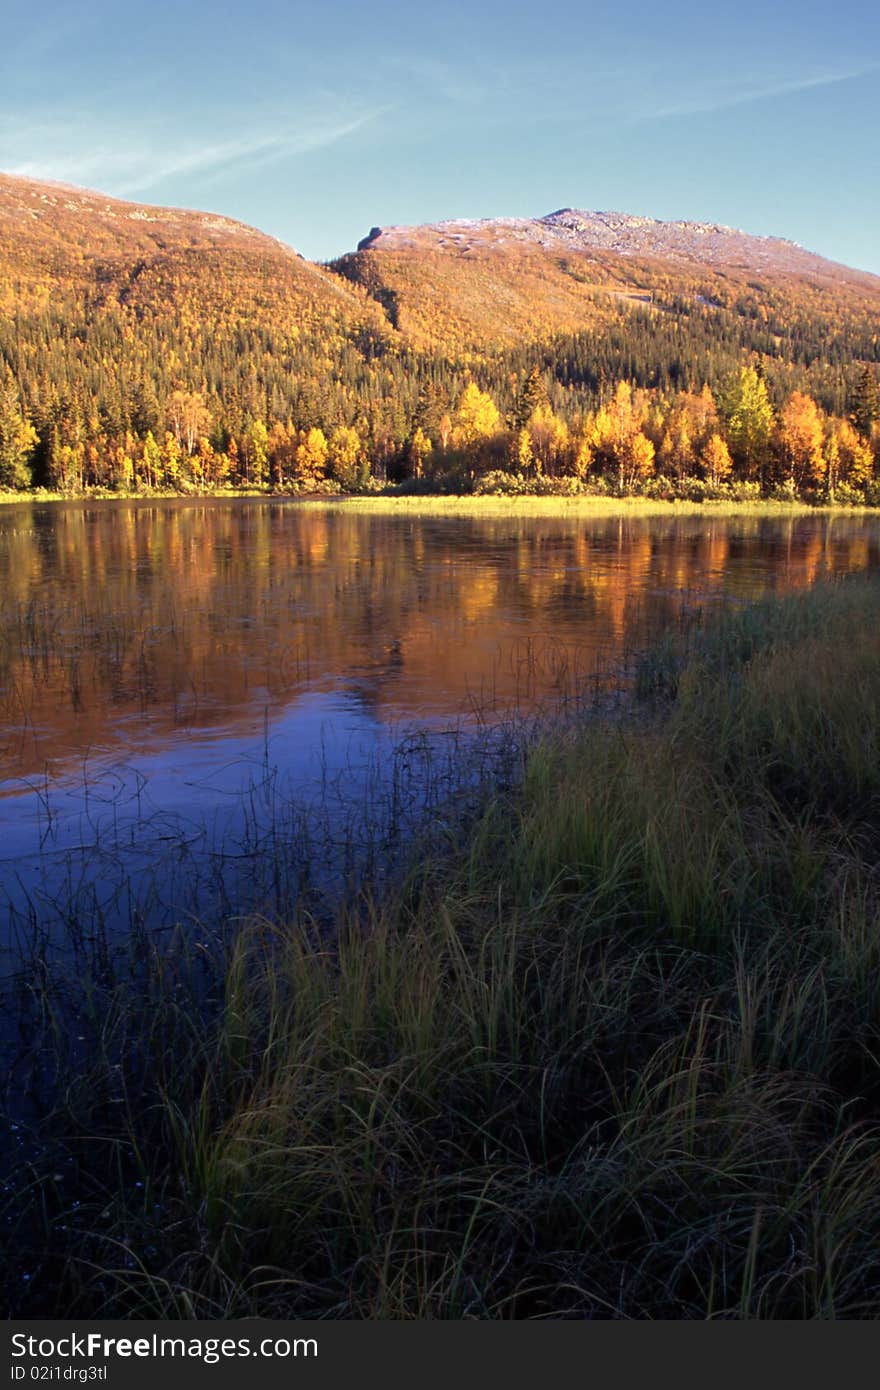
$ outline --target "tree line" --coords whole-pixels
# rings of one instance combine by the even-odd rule
[[[377,451],[377,437],[343,422],[331,427],[251,416],[236,434],[213,414],[207,392],[175,388],[163,404],[164,431],[127,427],[114,435],[103,433],[100,418],[83,418],[72,430],[57,422],[47,442],[29,418],[9,369],[0,388],[0,487],[25,490],[40,482],[67,495],[93,488],[191,491],[229,486],[259,490],[358,492],[387,481],[462,491],[552,491],[603,490],[623,494],[654,490],[695,498],[727,495],[731,486],[746,487],[748,495],[786,495],[829,500],[880,501],[880,385],[871,367],[861,369],[846,416],[828,413],[807,393],[795,389],[775,408],[761,367],[749,363],[730,375],[716,394],[706,383],[701,389],[664,392],[618,380],[598,407],[563,414],[552,401],[544,373],[535,365],[520,386],[505,416],[491,393],[470,379],[451,401],[439,387],[422,386],[406,434],[398,443],[390,433]]]
[[[41,487],[72,495],[91,489],[193,491],[220,488],[359,491],[382,484],[461,490],[656,489],[682,495],[721,495],[732,487],[871,499],[876,482],[880,340],[869,312],[786,301],[785,310],[742,294],[724,303],[658,295],[650,311],[622,309],[608,323],[535,343],[449,355],[416,350],[376,324],[298,320],[288,305],[266,301],[259,316],[212,319],[199,298],[204,286],[178,287],[173,305],[162,295],[141,305],[119,295],[94,303],[63,287],[42,306],[0,319],[0,489]]]

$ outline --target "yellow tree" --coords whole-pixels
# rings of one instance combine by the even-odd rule
[[[179,389],[173,392],[166,404],[166,414],[169,425],[179,446],[185,449],[189,456],[195,452],[200,437],[209,432],[212,422],[204,394],[200,392],[190,392]]]
[[[695,439],[703,446],[718,427],[718,411],[714,396],[708,384],[704,384],[699,394],[686,393],[679,399],[684,401],[692,422]]]
[[[162,470],[164,482],[174,488],[179,488],[182,476],[181,457],[180,445],[174,433],[167,430],[162,449]]]
[[[408,442],[407,451],[413,478],[419,478],[423,476],[426,461],[432,452],[433,446],[430,437],[419,424],[414,430]]]
[[[687,410],[677,405],[670,412],[666,419],[660,446],[659,455],[664,472],[668,470],[677,478],[681,479],[692,472],[695,459],[695,453],[692,426]]]
[[[553,411],[548,402],[538,405],[530,417],[526,429],[531,448],[531,455],[538,472],[553,474],[557,472],[564,460],[569,443],[569,433],[566,425]]]
[[[135,475],[135,467],[134,458],[137,451],[137,439],[131,431],[126,431],[124,437],[110,451],[110,458],[111,482],[114,487],[125,490],[130,490],[133,486]]]
[[[575,476],[582,480],[586,477],[596,458],[597,446],[597,441],[594,418],[590,415],[574,436],[572,448],[572,470]]]
[[[261,419],[256,419],[250,424],[245,437],[246,471],[250,482],[257,487],[264,487],[268,480],[270,450],[269,445],[269,432],[265,422]]]
[[[530,431],[526,426],[517,431],[512,441],[511,456],[512,461],[520,472],[527,473],[534,467],[534,456]]]
[[[478,388],[475,383],[469,383],[464,389],[456,410],[452,430],[452,441],[458,447],[466,448],[497,435],[501,429],[501,417],[492,397]]]
[[[227,446],[226,451],[228,459],[228,472],[230,477],[238,483],[241,479],[241,467],[240,456],[237,442],[234,437],[230,437]]]
[[[869,444],[861,437],[850,420],[834,417],[828,421],[824,450],[825,474],[829,498],[833,500],[836,487],[841,481],[858,488],[863,487],[873,479],[873,455]]]
[[[282,488],[287,476],[291,471],[295,456],[296,441],[294,431],[280,421],[275,421],[270,431],[267,443],[271,481],[274,488]]]
[[[368,470],[360,437],[357,430],[353,426],[339,425],[332,431],[328,445],[327,455],[330,475],[345,489],[349,491],[362,486],[368,476]]]
[[[721,402],[726,428],[726,436],[733,458],[742,475],[749,478],[762,479],[766,468],[773,425],[773,411],[764,379],[752,365],[743,367],[728,383]]]
[[[84,469],[86,446],[82,441],[74,445],[64,444],[51,451],[51,476],[53,481],[62,491],[66,491],[76,483],[82,484]]]
[[[38,441],[38,435],[21,409],[18,391],[10,372],[0,386],[0,487],[19,489],[29,487],[31,480],[30,460]]]
[[[452,420],[449,413],[444,413],[441,417],[438,427],[438,436],[441,449],[445,453],[449,448],[452,440],[453,428]]]
[[[728,445],[719,433],[715,431],[708,439],[701,453],[701,462],[705,470],[707,478],[713,486],[717,487],[729,477],[732,471],[733,463]]]
[[[638,483],[651,476],[654,471],[655,449],[654,443],[639,430],[628,440],[623,453],[622,463],[624,486],[630,490]]]
[[[629,383],[622,381],[617,385],[612,402],[597,412],[593,425],[597,453],[617,471],[619,492],[623,493],[653,472],[655,453],[654,444],[644,434],[641,427],[647,415],[648,400],[644,393],[633,393]]]
[[[812,397],[797,391],[791,395],[782,412],[779,428],[779,441],[781,454],[793,484],[800,491],[806,487],[818,485],[823,479],[825,471],[825,461],[823,456],[824,424],[822,412]]]
[[[325,478],[328,455],[328,443],[323,431],[317,427],[312,427],[303,433],[295,455],[297,484],[303,491],[315,490]]]
[[[215,452],[209,439],[203,435],[199,440],[196,458],[194,464],[203,480],[209,485],[215,485],[224,481],[228,475],[229,461],[225,454]]]
[[[163,459],[162,450],[152,431],[148,431],[143,442],[142,451],[142,465],[144,480],[148,488],[156,488],[161,475]]]
[[[659,443],[659,457],[664,471],[671,471],[678,479],[691,474],[697,461],[702,455],[711,435],[717,431],[718,416],[714,398],[708,386],[704,385],[700,393],[683,392],[679,393],[665,419]]]

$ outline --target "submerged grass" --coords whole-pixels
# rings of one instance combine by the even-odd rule
[[[874,1317],[880,1314],[880,747],[880,581],[854,580],[724,615],[644,661],[640,684],[645,700],[628,718],[551,734],[528,755],[517,792],[495,798],[462,842],[416,865],[397,888],[347,906],[329,926],[305,915],[285,928],[246,920],[224,950],[183,931],[170,946],[135,937],[125,963],[96,950],[66,982],[35,970],[20,981],[29,1027],[9,1086],[29,1098],[3,1188],[7,1310],[19,1315],[209,1317],[244,1315],[408,1318],[639,1317]]]

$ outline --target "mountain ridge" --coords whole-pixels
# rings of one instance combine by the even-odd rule
[[[252,225],[225,214],[194,208],[143,203],[60,181],[36,179],[30,176],[0,172],[0,210],[7,215],[14,211],[13,198],[17,191],[20,199],[30,200],[31,206],[26,208],[20,200],[17,212],[29,211],[37,218],[48,208],[61,204],[66,211],[91,214],[101,219],[115,221],[121,217],[126,221],[161,224],[183,225],[194,220],[207,230],[224,230],[273,243],[304,259],[294,247]]]
[[[666,220],[627,212],[564,207],[538,217],[455,218],[424,224],[376,226],[358,244],[357,250],[403,248],[433,241],[439,249],[456,250],[455,243],[474,237],[499,249],[513,242],[531,242],[548,250],[588,252],[602,249],[629,258],[640,257],[797,274],[817,274],[880,282],[880,277],[860,268],[847,266],[782,236],[752,233],[720,223],[681,219]]]
[[[617,210],[587,209],[565,206],[535,217],[459,217],[424,223],[375,225],[355,248],[334,260],[380,245],[384,248],[433,233],[440,239],[471,234],[511,233],[530,238],[552,250],[554,244],[574,250],[611,249],[624,256],[646,255],[661,256],[664,250],[677,259],[701,259],[714,264],[728,264],[721,256],[699,256],[701,247],[716,251],[725,246],[742,254],[744,248],[793,255],[802,263],[790,267],[795,274],[809,263],[880,283],[880,275],[833,259],[792,239],[773,234],[754,233],[718,222],[684,218],[667,219]],[[309,265],[322,266],[323,262],[310,260],[288,241],[231,215],[203,209],[146,203],[59,181],[0,171],[0,213],[8,216],[15,193],[30,201],[32,216],[53,205],[71,213],[89,214],[99,221],[198,226],[206,233],[224,233],[280,248]],[[674,234],[691,239],[677,246],[670,240]],[[738,267],[746,263],[742,259],[731,262]]]
[[[413,226],[373,227],[355,250],[330,263],[336,271],[365,288],[385,311],[389,324],[423,349],[469,351],[483,341],[507,344],[606,325],[620,307],[689,305],[712,312],[719,309],[782,325],[805,309],[812,318],[840,310],[851,317],[880,314],[880,276],[833,262],[784,238],[752,235],[714,222],[665,221],[634,214],[561,208],[537,218],[456,219]]]

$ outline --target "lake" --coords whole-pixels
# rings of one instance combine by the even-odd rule
[[[17,504],[0,509],[0,868],[3,910],[17,931],[74,915],[102,924],[131,920],[163,922],[209,910],[282,912],[322,875],[351,873],[368,853],[378,860],[453,788],[493,775],[499,735],[517,714],[552,707],[608,680],[690,605],[751,598],[879,564],[880,519],[864,515],[674,515],[445,516],[238,499],[125,503]]]

